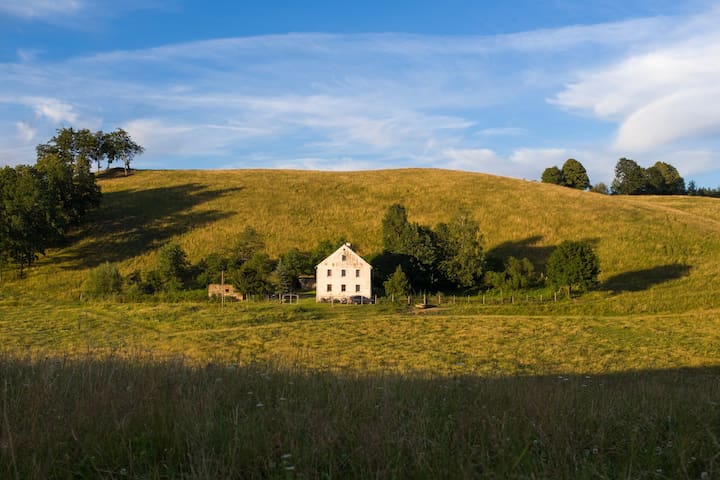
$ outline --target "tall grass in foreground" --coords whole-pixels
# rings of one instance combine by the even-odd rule
[[[0,359],[1,396],[0,437],[0,478],[552,478],[716,478],[720,473],[720,368],[586,376],[480,377],[428,378],[374,374],[341,375],[262,363],[243,367],[189,366],[178,360],[159,361],[145,355],[132,358],[19,358],[6,353]]]

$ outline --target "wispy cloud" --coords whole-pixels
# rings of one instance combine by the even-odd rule
[[[417,165],[440,166],[537,179],[544,168],[574,156],[604,180],[611,176],[617,153],[624,150],[658,152],[670,158],[674,150],[705,152],[692,168],[712,169],[713,148],[684,144],[673,149],[674,142],[686,142],[714,132],[720,123],[720,116],[711,108],[720,98],[720,34],[716,33],[717,12],[699,16],[648,19],[492,36],[467,36],[289,34],[180,43],[141,50],[114,51],[53,62],[27,54],[17,63],[0,64],[0,127],[17,135],[0,138],[0,148],[9,163],[23,160],[7,157],[23,152],[63,124],[111,129],[125,127],[147,151],[137,164],[177,166],[176,157],[202,167],[249,166],[343,169]]]
[[[0,4],[0,12],[19,17],[31,19],[36,18],[45,18],[57,15],[66,15],[75,13],[86,7],[86,2],[83,0],[3,0]]]
[[[554,97],[551,101],[560,106],[587,112],[599,118],[619,122],[619,127],[614,144],[617,151],[646,152],[679,140],[695,139],[720,132],[720,113],[715,107],[720,99],[720,32],[716,29],[720,19],[720,11],[714,10],[701,17],[693,17],[671,29],[668,36],[658,35],[651,44],[634,51],[614,62],[579,73],[576,79]]]

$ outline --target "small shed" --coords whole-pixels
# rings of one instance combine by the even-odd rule
[[[208,287],[208,298],[219,297],[232,298],[236,300],[242,300],[244,299],[242,294],[235,291],[233,285],[229,284],[210,284]]]
[[[300,290],[310,290],[314,289],[316,285],[316,281],[315,276],[309,275],[299,275],[298,280]]]

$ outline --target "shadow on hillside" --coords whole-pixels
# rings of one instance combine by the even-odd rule
[[[491,270],[495,269],[502,270],[502,263],[509,257],[514,257],[519,259],[528,258],[536,267],[544,265],[547,261],[555,246],[539,245],[537,244],[543,240],[543,236],[538,235],[515,241],[508,241],[500,244],[491,249],[487,253],[488,264]]]
[[[614,292],[632,292],[645,290],[655,285],[688,276],[692,268],[691,266],[682,264],[670,264],[652,268],[619,274],[609,278],[600,285],[599,289]]]
[[[665,478],[706,478],[700,473],[714,469],[720,430],[715,402],[720,394],[720,367],[649,370],[598,375],[547,375],[486,378],[467,375],[428,378],[394,374],[338,374],[257,364],[232,368],[216,364],[192,367],[181,360],[158,361],[153,357],[124,362],[118,357],[80,361],[42,357],[33,362],[0,357],[0,371],[7,378],[13,403],[9,419],[16,440],[13,461],[0,462],[0,475],[23,478],[42,467],[47,477],[65,476],[69,470],[92,478],[98,471],[117,471],[117,465],[129,465],[131,476],[153,476],[159,461],[172,477],[200,469],[222,473],[221,477],[281,477],[291,463],[302,465],[304,477],[320,477],[329,470],[339,477],[398,477],[495,478],[562,478],[568,472],[583,472],[573,477],[589,478],[605,471],[607,478],[620,478],[631,469],[637,477],[655,478],[661,468]],[[63,422],[52,421],[62,411]],[[698,460],[687,461],[689,450]],[[95,456],[90,464],[79,460]]]
[[[233,215],[228,211],[211,210],[191,213],[192,208],[219,197],[237,189],[209,190],[202,184],[186,184],[177,186],[104,193],[101,207],[90,214],[82,228],[74,232],[68,239],[67,245],[58,256],[71,269],[82,269],[96,266],[103,262],[118,262],[144,253],[148,250],[159,247],[169,238]]]

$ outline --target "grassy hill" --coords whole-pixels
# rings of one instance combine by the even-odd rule
[[[611,197],[549,185],[464,172],[413,169],[349,173],[263,170],[235,171],[139,171],[129,177],[103,176],[104,204],[64,247],[51,251],[20,281],[5,278],[0,287],[0,376],[3,380],[0,425],[0,478],[236,478],[717,478],[720,429],[720,309],[718,303],[720,268],[720,199],[679,197]],[[540,266],[563,239],[591,240],[601,259],[601,288],[581,297],[561,302],[484,304],[477,298],[450,303],[422,314],[389,305],[364,306],[315,304],[311,299],[292,306],[266,303],[127,303],[78,300],[89,268],[105,261],[117,262],[124,273],[154,268],[157,249],[167,241],[180,242],[194,263],[208,253],[222,251],[248,224],[263,234],[272,256],[293,247],[310,250],[319,240],[346,237],[365,255],[381,249],[380,223],[387,206],[398,201],[406,206],[411,220],[431,226],[448,219],[462,206],[480,222],[489,254],[527,256]]]
[[[118,262],[123,272],[153,267],[157,249],[169,240],[181,244],[193,262],[210,253],[224,250],[244,227],[251,226],[264,235],[270,255],[276,255],[292,247],[311,250],[319,240],[344,237],[356,245],[361,254],[368,254],[381,249],[381,220],[388,205],[399,201],[407,207],[410,219],[430,226],[449,219],[460,207],[469,210],[480,224],[488,254],[526,256],[541,267],[552,249],[564,239],[592,241],[601,259],[601,289],[586,299],[601,302],[596,311],[603,313],[674,312],[713,308],[718,287],[716,280],[720,272],[720,204],[717,199],[689,197],[622,197],[602,195],[533,182],[474,173],[428,169],[403,169],[356,172],[334,172],[259,170],[205,171],[139,171],[128,177],[108,175],[99,180],[104,194],[103,206],[92,215],[86,227],[74,233],[66,247],[50,252],[33,268],[24,284],[5,285],[5,289],[36,287],[52,298],[78,299],[87,269],[105,261]]]

